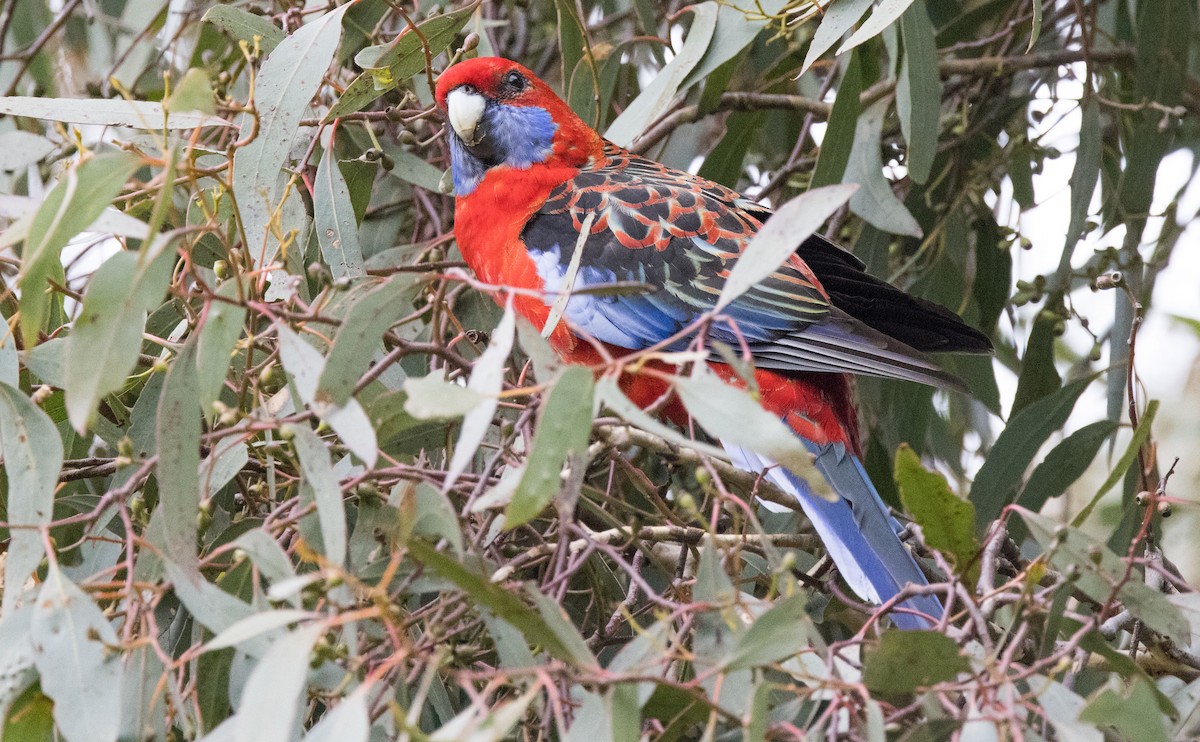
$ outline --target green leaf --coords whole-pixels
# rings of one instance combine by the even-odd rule
[[[1180,644],[1186,644],[1190,637],[1190,624],[1164,594],[1146,584],[1135,575],[1133,579],[1126,579],[1126,563],[1106,546],[1077,528],[1057,523],[1050,519],[1017,506],[1016,511],[1028,525],[1030,533],[1047,552],[1051,565],[1065,572],[1071,571],[1079,574],[1075,586],[1098,603],[1106,603],[1119,584],[1118,598],[1132,614],[1143,621],[1146,625]]]
[[[925,469],[916,453],[905,443],[897,450],[895,462],[895,478],[904,507],[921,527],[926,542],[929,546],[952,556],[955,564],[960,570],[972,564],[971,572],[962,576],[972,584],[977,579],[978,565],[976,560],[980,547],[975,537],[975,509],[971,502],[963,500],[954,494],[942,474]]]
[[[1014,416],[1028,405],[1057,391],[1061,386],[1061,378],[1054,364],[1054,346],[1057,335],[1056,328],[1061,321],[1055,312],[1043,311],[1035,317],[1021,364],[1021,368],[1010,416]]]
[[[1088,96],[1082,104],[1079,146],[1076,151],[1075,163],[1069,182],[1071,192],[1070,219],[1055,281],[1058,290],[1064,292],[1068,289],[1071,267],[1071,258],[1082,234],[1087,220],[1088,212],[1099,177],[1103,150],[1103,131],[1098,102],[1094,96]]]
[[[53,187],[37,211],[30,226],[22,254],[21,275],[21,336],[26,349],[37,344],[38,332],[45,330],[51,307],[48,281],[52,275],[63,272],[59,256],[66,243],[90,225],[111,203],[120,192],[129,176],[138,165],[137,158],[125,153],[95,155],[75,169],[69,170],[61,181]]]
[[[970,665],[960,653],[958,645],[953,639],[937,632],[916,630],[912,631],[888,631],[883,634],[877,647],[866,651],[864,659],[863,682],[873,692],[892,697],[903,696],[925,687],[955,679],[960,672],[970,672]]]
[[[1076,402],[1096,376],[1090,376],[1072,382],[1057,392],[1041,399],[1012,416],[996,441],[975,478],[969,499],[975,505],[978,526],[982,527],[998,517],[1005,506],[1011,503],[1025,471],[1042,445],[1053,432],[1061,428],[1073,410]]]
[[[817,230],[824,221],[849,200],[858,188],[856,184],[842,184],[811,189],[781,206],[753,237],[730,271],[713,311],[720,311],[753,286],[769,276],[794,255],[797,247]]]
[[[1048,499],[1059,496],[1085,472],[1103,444],[1119,427],[1115,422],[1102,420],[1083,427],[1071,434],[1048,453],[1041,463],[1033,470],[1016,502],[1033,511],[1038,512]]]
[[[908,145],[906,164],[909,175],[915,183],[926,183],[938,148],[942,91],[934,29],[927,14],[924,0],[920,0],[911,5],[899,19],[903,50],[896,87],[896,101],[902,132]]]
[[[579,366],[566,367],[551,389],[544,407],[523,475],[510,503],[505,511],[505,528],[510,530],[533,519],[551,502],[560,489],[563,466],[586,467],[586,453],[591,432],[594,385],[592,370]]]
[[[314,225],[324,261],[329,268],[334,279],[359,277],[365,274],[363,256],[358,237],[358,222],[351,202],[349,188],[337,162],[333,147],[333,137],[324,140],[325,152],[318,166],[313,188]]]
[[[239,710],[235,717],[235,742],[287,742],[297,738],[296,724],[309,670],[309,656],[314,642],[324,631],[324,627],[317,622],[299,628],[276,641],[250,673],[240,699]]]
[[[424,420],[455,419],[463,417],[485,401],[486,397],[464,386],[444,380],[444,369],[440,369],[425,377],[405,379],[404,392],[407,396],[404,405],[404,410],[417,419]]]
[[[890,184],[884,176],[881,155],[881,136],[883,119],[887,109],[887,101],[880,101],[865,109],[859,116],[856,125],[853,144],[843,179],[847,183],[857,183],[862,186],[849,201],[851,211],[878,229],[895,234],[920,237],[922,233],[920,226],[893,192]]]
[[[349,401],[358,382],[380,350],[384,333],[413,308],[413,300],[422,285],[413,283],[404,275],[384,281],[360,296],[349,308],[335,337],[318,382],[317,398],[327,398],[333,405],[344,405]]]
[[[834,496],[830,486],[814,465],[812,456],[799,439],[779,418],[764,409],[744,390],[727,384],[710,372],[704,371],[693,377],[678,377],[673,380],[674,388],[690,414],[713,436],[738,446],[743,446],[785,467],[806,482],[816,496],[831,500]]]
[[[120,656],[109,648],[119,647],[116,632],[91,598],[65,576],[56,564],[52,563],[38,596],[32,619],[31,632],[42,691],[54,701],[54,720],[66,738],[72,740],[116,741],[118,734],[121,704],[122,668]]]
[[[81,311],[73,326],[67,353],[66,407],[70,421],[78,433],[84,433],[100,401],[105,395],[122,389],[135,365],[140,351],[147,313],[158,306],[170,280],[175,254],[169,238],[159,237],[141,255],[121,251],[105,261],[89,282]]]
[[[861,111],[860,96],[864,85],[862,52],[856,50],[847,60],[844,72],[837,91],[811,180],[810,189],[840,183],[846,170],[854,142],[857,121]],[[827,17],[838,11],[831,9]],[[837,8],[846,3],[839,3]]]
[[[258,112],[257,135],[250,143],[236,151],[233,160],[232,184],[247,243],[245,248],[257,268],[269,265],[275,258],[283,231],[289,227],[288,223],[279,224],[278,203],[285,195],[281,171],[311,101],[321,84],[339,43],[341,18],[350,5],[346,4],[308,23],[281,42],[266,59],[256,78],[255,103]],[[238,121],[242,131],[249,131],[255,124],[248,113]]]
[[[1100,692],[1079,715],[1080,721],[1093,723],[1098,727],[1115,729],[1123,738],[1140,742],[1167,742],[1169,739],[1165,716],[1159,710],[1154,692],[1150,687],[1150,681],[1144,678],[1136,678],[1128,687],[1128,692],[1124,693],[1109,687]]]
[[[520,631],[531,644],[537,644],[554,656],[569,662],[575,663],[574,649],[564,644],[557,632],[549,627],[539,613],[529,607],[511,590],[493,583],[486,577],[469,570],[460,562],[436,551],[433,547],[418,539],[408,541],[407,548],[413,557],[469,595],[471,599]]]
[[[162,546],[168,559],[182,565],[191,565],[196,561],[197,515],[200,502],[199,488],[200,438],[202,431],[194,341],[183,346],[167,372],[157,410],[156,424],[157,456],[156,471],[160,497],[159,508],[162,512],[163,540]]]
[[[746,631],[739,634],[723,664],[726,672],[774,664],[798,653],[808,647],[808,632],[811,622],[806,611],[807,599],[802,593],[778,600],[765,612],[754,620]]]
[[[63,445],[57,429],[47,415],[19,390],[0,382],[0,449],[4,455],[4,473],[8,487],[2,490],[6,507],[5,520],[12,524],[24,526],[44,526],[50,522],[53,510],[55,489],[63,459]],[[8,531],[9,540],[4,569],[4,586],[0,615],[9,615],[22,595],[24,585],[44,555],[44,542],[37,528],[14,528]]]
[[[629,146],[643,133],[649,125],[667,111],[686,78],[704,56],[715,31],[718,9],[717,3],[711,1],[688,6],[694,18],[687,36],[678,52],[606,130],[604,137],[621,146]]]
[[[53,715],[53,702],[43,694],[38,683],[32,683],[14,700],[3,718],[3,725],[0,729],[0,738],[11,740],[19,740],[23,742],[58,742]]]
[[[872,5],[873,0],[840,0],[829,5],[815,33],[799,73],[803,75],[818,58],[832,47],[854,24],[858,22]]]
[[[346,90],[324,118],[325,122],[359,111],[396,86],[425,70],[426,58],[421,39],[425,39],[431,56],[436,56],[451,45],[459,32],[478,8],[478,1],[463,8],[431,18],[417,25],[421,35],[413,33],[407,26],[391,43],[363,48],[355,57],[355,62],[365,70]]]
[[[285,37],[285,33],[264,16],[251,13],[244,9],[227,5],[218,5],[207,10],[202,18],[204,22],[210,23],[236,40],[253,45],[257,36],[259,47],[263,54],[270,54]]]
[[[324,442],[305,424],[286,424],[282,430],[293,435],[292,443],[300,460],[305,485],[311,489],[317,510],[324,556],[334,565],[341,566],[345,564],[347,535],[346,519],[340,482],[331,465],[330,453]]]
[[[203,69],[192,68],[187,70],[183,78],[171,92],[170,97],[164,101],[164,107],[171,113],[187,111],[192,111],[212,115],[216,113],[215,100],[215,95],[207,74]]]
[[[1159,407],[1159,400],[1151,400],[1139,420],[1138,425],[1125,451],[1097,492],[1089,502],[1076,516],[1072,521],[1072,526],[1079,527],[1084,523],[1104,495],[1124,477],[1126,473],[1136,460],[1139,452],[1149,438],[1151,427]]]

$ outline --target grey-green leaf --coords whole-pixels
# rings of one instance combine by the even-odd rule
[[[332,146],[332,136],[326,140],[326,151],[320,162],[315,176],[313,197],[314,221],[318,240],[324,260],[334,278],[354,278],[364,275],[364,264],[362,251],[358,238],[358,226],[346,181],[337,162]]]
[[[293,140],[301,129],[299,125],[331,62],[339,40],[341,17],[351,5],[347,4],[310,22],[282,41],[266,59],[256,79],[255,102],[258,110],[257,135],[249,144],[237,150],[233,160],[233,190],[244,225],[248,251],[257,267],[267,265],[273,260],[279,247],[279,240],[270,227],[278,202],[285,194],[282,184],[281,169],[285,163]],[[239,128],[248,133],[254,125],[252,117],[246,114],[239,122]],[[293,194],[287,198],[300,198]]]
[[[306,686],[311,648],[324,629],[322,625],[314,623],[297,629],[275,642],[251,672],[243,691],[236,719],[234,739],[238,742],[289,742],[298,736],[296,727],[302,694]]]
[[[305,424],[289,424],[283,429],[294,436],[292,442],[300,461],[306,484],[313,489],[325,555],[335,566],[345,564],[347,534],[345,513],[340,484],[331,464],[329,450],[318,436]]]
[[[859,186],[851,183],[811,189],[782,205],[771,218],[754,236],[745,250],[736,261],[726,280],[716,304],[718,310],[728,305],[746,291],[776,271],[782,264],[793,256],[797,247],[817,230],[824,221],[851,198]]]
[[[584,459],[591,431],[594,383],[591,370],[580,366],[565,368],[551,390],[543,410],[524,473],[509,505],[505,511],[505,529],[511,529],[523,524],[537,516],[551,501],[561,488],[561,476],[564,465],[575,467],[585,467],[587,463]]]
[[[927,12],[924,0],[917,0],[900,17],[900,30],[903,41],[903,54],[896,86],[897,108],[903,134],[908,146],[906,162],[909,176],[917,183],[925,183],[929,176],[937,149],[942,91],[934,29]]]
[[[69,742],[83,741],[108,742],[117,740],[121,702],[122,667],[120,655],[110,650],[118,645],[118,639],[111,625],[91,598],[65,576],[56,564],[51,564],[34,609],[31,633],[42,690],[55,702],[54,711],[55,723]]]
[[[0,613],[7,615],[21,596],[23,586],[44,555],[43,539],[35,526],[45,526],[52,517],[55,488],[63,459],[63,446],[57,430],[49,417],[18,389],[0,381],[0,448],[4,456],[4,469],[7,480],[7,522],[31,527],[11,529],[5,564],[3,600]]]
[[[56,272],[61,272],[60,253],[69,240],[89,226],[111,203],[138,164],[138,159],[124,152],[94,156],[75,169],[68,171],[62,180],[52,188],[35,214],[25,241],[21,267],[21,335],[26,348],[35,345],[49,315],[51,300],[47,292],[49,278]]]
[[[1044,442],[1065,423],[1079,397],[1095,377],[1085,377],[1069,384],[1057,392],[1027,406],[1009,420],[976,476],[971,490],[970,499],[975,505],[978,524],[990,523],[1012,499],[1025,471]]]
[[[156,466],[160,502],[158,507],[163,511],[163,547],[169,560],[182,565],[191,565],[196,561],[197,515],[200,502],[199,479],[201,420],[199,405],[199,383],[197,377],[194,341],[184,345],[168,370],[157,409],[156,432],[158,460]]]
[[[66,408],[73,427],[81,434],[85,431],[102,397],[122,388],[136,363],[141,347],[146,315],[161,299],[169,281],[174,260],[174,251],[169,249],[170,238],[160,236],[152,242],[143,253],[121,252],[114,255],[100,267],[89,282],[80,314],[74,323],[68,346],[67,365]]]
[[[263,16],[251,13],[241,8],[227,5],[217,5],[206,11],[202,20],[212,24],[237,40],[253,44],[257,36],[259,47],[264,54],[270,54],[285,37],[284,31]]]
[[[704,2],[688,7],[693,16],[692,24],[682,47],[667,65],[655,76],[653,80],[607,129],[604,136],[619,145],[628,146],[656,119],[667,111],[672,101],[690,72],[701,60],[705,54],[715,30],[719,5],[714,2]]]

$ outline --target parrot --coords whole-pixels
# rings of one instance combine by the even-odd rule
[[[434,99],[445,118],[455,203],[454,236],[467,265],[500,302],[507,296],[515,311],[541,331],[559,295],[570,295],[547,340],[564,362],[602,368],[605,362],[645,350],[681,351],[697,340],[700,322],[713,311],[732,266],[773,211],[716,182],[650,160],[606,140],[573,112],[551,87],[519,63],[500,57],[476,57],[450,65],[437,80]],[[720,310],[723,321],[709,322],[700,340],[708,351],[718,342],[750,354],[759,402],[798,437],[835,494],[833,502],[815,495],[805,480],[755,451],[729,441],[719,440],[734,466],[763,477],[794,498],[812,524],[842,578],[862,599],[882,605],[910,584],[930,584],[900,536],[901,529],[864,470],[852,374],[905,380],[962,391],[965,386],[926,356],[931,352],[989,353],[990,339],[946,308],[908,294],[870,274],[853,254],[813,234],[773,273]],[[687,418],[663,374],[625,369],[618,383],[633,403],[657,409],[682,426]],[[928,629],[943,617],[943,607],[935,595],[924,593],[897,602],[888,617],[901,629]],[[725,383],[747,386],[736,369],[711,352],[704,361]],[[641,291],[603,291],[599,286],[640,285]]]

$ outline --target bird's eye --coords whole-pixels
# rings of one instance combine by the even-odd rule
[[[504,83],[507,88],[514,92],[521,92],[526,88],[528,83],[525,77],[520,73],[516,71],[510,71],[504,78]]]

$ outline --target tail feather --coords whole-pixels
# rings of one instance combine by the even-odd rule
[[[802,479],[754,452],[722,441],[734,464],[740,468],[756,473],[766,471],[766,477],[779,488],[794,495],[824,543],[832,559],[847,582],[861,598],[880,604],[894,597],[907,583],[927,585],[927,581],[912,555],[898,537],[899,526],[889,513],[856,457],[839,444],[820,446],[805,440],[806,445],[816,457],[815,463],[840,498],[833,502],[814,496]],[[898,611],[891,614],[893,622],[902,629],[928,629],[943,613],[943,607],[935,595],[912,597],[899,605],[929,617]]]

